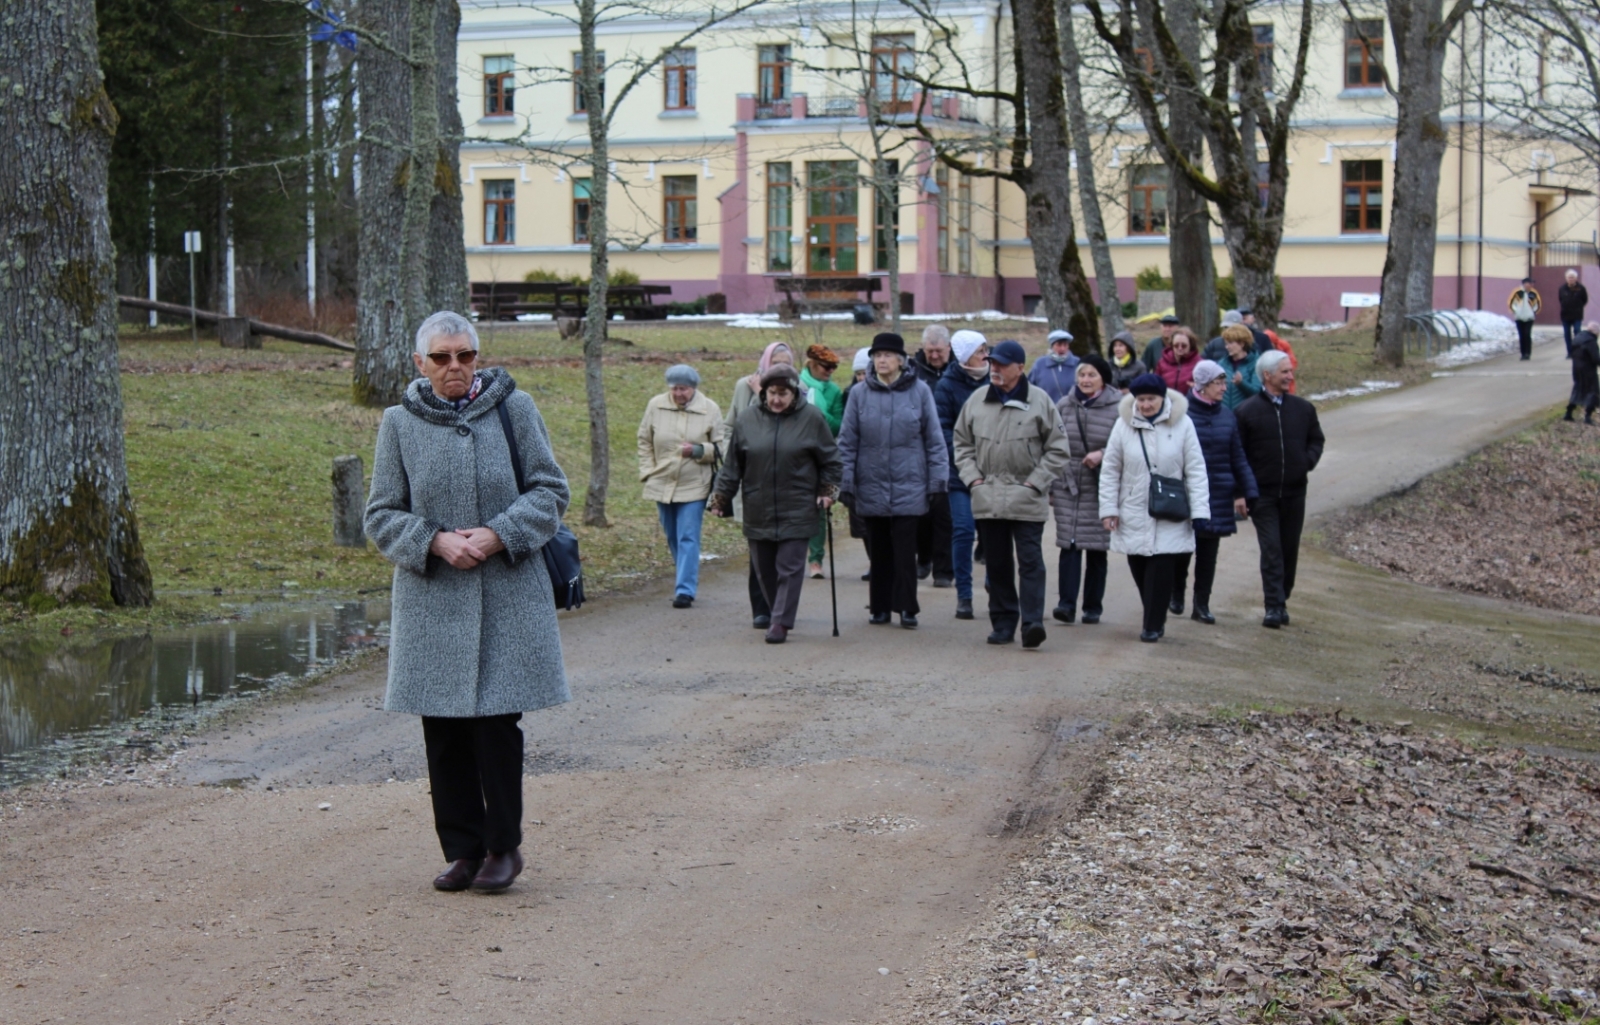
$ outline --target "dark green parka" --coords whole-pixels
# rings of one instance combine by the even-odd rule
[[[740,492],[743,504],[743,531],[748,540],[769,541],[808,539],[815,534],[819,523],[816,503],[819,496],[835,497],[843,469],[835,441],[822,412],[797,392],[794,403],[780,414],[767,409],[764,398],[744,411],[734,423],[725,460],[713,488],[722,508],[729,508],[734,492]]]

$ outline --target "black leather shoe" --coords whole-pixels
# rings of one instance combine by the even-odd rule
[[[502,854],[490,853],[483,863],[482,867],[472,881],[471,885],[474,890],[482,892],[497,892],[508,888],[523,869],[524,863],[519,849],[514,849],[510,852]]]
[[[868,620],[871,625],[886,625],[890,623],[892,615],[888,612],[883,612],[879,613],[873,613]]]
[[[765,629],[771,625],[771,619],[770,615],[757,616],[752,618],[752,625],[754,629]]]
[[[778,623],[773,623],[767,630],[765,636],[765,642],[769,644],[780,644],[785,643],[787,636],[788,628]]]
[[[686,595],[676,595],[672,602],[672,607],[682,609],[691,607],[694,599],[690,596]]]
[[[1160,640],[1163,632],[1146,630],[1141,632],[1139,640],[1146,643],[1154,643]]]
[[[1074,606],[1058,605],[1053,609],[1052,614],[1053,618],[1063,623],[1071,624],[1075,621],[1076,615],[1076,610]]]
[[[951,576],[935,575],[933,585],[936,588],[947,589],[954,587],[954,578]]]
[[[1191,618],[1208,625],[1214,625],[1216,621],[1214,616],[1211,614],[1207,605],[1196,603],[1193,607]]]
[[[1008,645],[1013,643],[1014,637],[1013,632],[996,629],[986,638],[988,644],[995,645]]]
[[[1180,595],[1170,599],[1168,608],[1170,613],[1174,615],[1182,615],[1185,608],[1184,598]]]
[[[1101,619],[1101,614],[1085,612],[1081,618],[1081,623],[1085,625],[1093,625],[1099,623]]]
[[[1287,626],[1291,624],[1290,615],[1287,608],[1280,608],[1278,611],[1278,616],[1280,621],[1283,626]]]
[[[958,599],[956,607],[955,618],[959,620],[972,620],[975,618],[972,603],[970,599]]]
[[[1272,608],[1268,608],[1262,622],[1263,627],[1273,629],[1277,629],[1283,625],[1282,613],[1278,609]]]
[[[918,626],[917,618],[914,614],[902,613],[900,617],[900,624],[902,628],[910,630],[915,630]]]
[[[1041,623],[1023,624],[1022,633],[1022,647],[1030,649],[1039,647],[1046,638],[1046,632],[1044,627]]]
[[[435,878],[432,885],[438,890],[448,892],[457,892],[467,889],[472,883],[482,864],[480,860],[466,859],[456,859],[446,870]]]

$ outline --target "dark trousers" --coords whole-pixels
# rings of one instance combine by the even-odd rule
[[[1564,339],[1567,352],[1567,358],[1571,359],[1571,352],[1575,335],[1581,330],[1582,319],[1569,320],[1563,317],[1561,321]]]
[[[915,536],[915,557],[919,563],[931,563],[933,575],[938,578],[951,578],[954,574],[952,558],[952,518],[947,493],[929,493],[929,511],[917,520],[917,528]]]
[[[423,716],[422,721],[436,830],[447,862],[460,859],[481,860],[490,852],[502,854],[518,848],[522,841],[522,779],[524,739],[519,723],[521,712],[498,716],[453,718]]]
[[[1041,546],[1043,523],[993,519],[980,519],[975,522],[985,550],[990,620],[995,630],[1014,633],[1019,621],[1025,625],[1043,623],[1046,573]]]
[[[1198,606],[1208,606],[1214,581],[1221,537],[1196,533],[1196,550],[1192,555],[1195,569],[1193,603]],[[1191,561],[1191,553],[1180,553],[1175,558],[1173,593],[1181,598],[1186,593],[1188,572]]]
[[[755,567],[765,599],[771,610],[772,622],[790,629],[794,626],[801,589],[805,576],[805,563],[809,539],[802,538],[782,541],[748,541],[751,563]]]
[[[1082,612],[1094,615],[1101,615],[1108,571],[1108,552],[1101,550],[1083,550],[1073,545],[1059,550],[1058,571],[1060,606],[1075,608],[1082,583]],[[1082,569],[1087,560],[1087,575]]]
[[[752,555],[748,577],[748,589],[752,618],[771,615],[771,610],[769,602],[763,591],[758,575],[752,547]]]
[[[1515,320],[1518,336],[1521,358],[1526,359],[1531,358],[1533,321]]]
[[[1278,498],[1259,497],[1251,506],[1250,517],[1256,529],[1260,550],[1260,565],[1266,608],[1285,608],[1294,586],[1298,559],[1298,551],[1306,510],[1306,497],[1300,496]]]
[[[1177,558],[1176,554],[1158,554],[1150,556],[1127,555],[1129,567],[1140,594],[1143,607],[1142,627],[1144,631],[1160,632],[1164,630],[1174,582],[1174,574]]]
[[[869,608],[872,614],[899,613],[917,615],[920,611],[917,595],[917,545],[920,517],[900,516],[896,517],[866,517],[868,549],[872,570],[869,586]],[[948,542],[945,557],[949,558]]]

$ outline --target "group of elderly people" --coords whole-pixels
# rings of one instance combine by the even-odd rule
[[[1038,647],[1045,639],[1042,525],[1054,514],[1060,588],[1054,619],[1089,624],[1101,618],[1109,551],[1124,553],[1143,600],[1142,641],[1160,640],[1168,612],[1181,613],[1191,562],[1195,577],[1193,618],[1206,623],[1219,543],[1248,511],[1257,528],[1269,628],[1287,624],[1308,474],[1323,448],[1314,407],[1292,395],[1293,369],[1282,352],[1242,352],[1249,338],[1227,336],[1229,363],[1176,356],[1183,388],[1169,374],[1125,372],[1139,362],[1125,338],[1109,360],[1070,352],[1071,334],[1052,332],[1049,353],[1029,370],[1022,345],[960,330],[937,338],[941,359],[915,361],[895,332],[880,333],[854,363],[855,379],[842,390],[831,381],[840,359],[820,344],[806,350],[803,368],[785,341],[767,346],[754,373],[738,381],[726,418],[687,364],[666,371],[667,390],[648,402],[638,432],[640,480],[657,510],[675,568],[673,607],[691,608],[696,596],[703,514],[740,517],[749,548],[752,618],[770,644],[784,643],[793,629],[803,580],[820,574],[830,506],[848,504],[869,549],[869,622],[918,628],[918,581],[931,565],[948,565],[959,619],[972,619],[974,536],[982,541],[992,643]],[[445,311],[420,326],[413,360],[420,375],[380,425],[365,526],[380,552],[395,564],[386,708],[421,716],[436,830],[449,866],[432,881],[439,890],[503,891],[521,872],[523,713],[569,700],[551,581],[540,553],[559,528],[571,495],[537,406],[504,369],[477,366],[479,340],[470,320]],[[930,560],[917,545],[934,508],[947,513],[950,560]]]

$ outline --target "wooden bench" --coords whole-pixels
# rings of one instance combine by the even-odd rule
[[[780,306],[779,315],[787,319],[803,313],[830,310],[851,310],[862,304],[861,294],[865,294],[865,303],[875,310],[880,306],[874,300],[874,296],[883,284],[884,279],[870,276],[813,275],[807,276],[778,277],[774,281],[774,287],[784,293],[785,299]],[[794,293],[799,293],[801,297],[798,302]]]
[[[587,311],[588,286],[584,284],[555,282],[472,282],[471,287],[472,309],[484,320],[511,320],[522,314],[542,313],[557,317],[583,317]],[[607,292],[607,315],[620,315],[627,321],[666,320],[668,305],[654,301],[656,296],[671,296],[671,285],[611,285]]]

